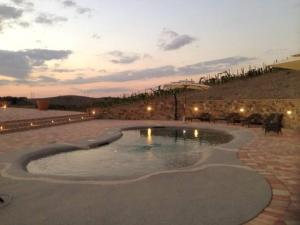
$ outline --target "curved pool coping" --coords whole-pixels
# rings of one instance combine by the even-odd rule
[[[1,171],[1,176],[17,180],[36,180],[49,182],[70,184],[74,183],[85,184],[100,184],[104,185],[119,184],[123,184],[140,181],[150,177],[162,174],[195,172],[212,167],[230,167],[253,171],[255,171],[249,167],[243,164],[237,157],[238,149],[246,143],[254,140],[255,136],[249,129],[239,128],[235,127],[231,129],[227,127],[214,126],[213,128],[204,124],[200,124],[196,125],[192,124],[164,125],[157,124],[152,126],[147,125],[131,126],[122,126],[115,128],[106,129],[102,135],[96,138],[87,140],[82,140],[78,142],[70,144],[66,143],[52,145],[36,149],[30,150],[26,153],[21,153],[17,158],[17,159],[10,163],[5,163],[5,167]],[[60,153],[69,152],[79,150],[89,150],[89,149],[105,145],[115,141],[122,137],[122,131],[127,130],[145,128],[154,128],[157,127],[173,127],[216,130],[214,131],[224,132],[233,136],[233,139],[227,143],[209,147],[211,149],[217,151],[226,151],[235,153],[235,157],[240,163],[236,164],[220,163],[204,163],[208,156],[201,157],[200,160],[193,165],[188,167],[178,169],[158,171],[140,176],[135,178],[127,178],[120,180],[105,180],[101,177],[62,176],[38,174],[32,174],[27,171],[26,166],[30,161]]]

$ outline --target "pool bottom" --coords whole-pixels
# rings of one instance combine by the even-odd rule
[[[144,128],[136,130],[131,130],[123,131],[123,136],[119,139],[107,145],[92,149],[86,150],[81,150],[65,153],[61,153],[31,161],[27,166],[27,169],[31,174],[57,176],[92,177],[99,177],[104,180],[114,180],[134,178],[161,171],[182,169],[192,166],[202,159],[207,158],[210,153],[210,147],[219,144],[226,143],[232,140],[232,136],[228,134],[218,131],[205,129],[183,128],[178,128],[170,127],[168,128]]]

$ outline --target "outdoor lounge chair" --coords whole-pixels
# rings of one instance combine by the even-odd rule
[[[263,125],[264,123],[264,118],[261,114],[257,113],[254,113],[250,115],[242,121],[242,125],[248,125],[246,126],[250,127],[250,125]]]
[[[278,133],[276,134],[282,133],[282,129],[283,125],[282,124],[283,114],[277,113],[272,113],[266,118],[264,122],[265,134],[271,131]]]
[[[197,118],[201,121],[205,121],[210,122],[214,121],[214,117],[209,113],[201,113],[199,117]]]
[[[186,120],[191,120],[189,121],[197,120],[210,122],[214,121],[214,120],[213,116],[209,113],[201,113],[199,116],[187,117],[186,116]]]
[[[227,115],[226,118],[227,123],[233,123],[231,124],[240,123],[242,122],[242,116],[241,118],[240,114],[236,113],[231,113]]]

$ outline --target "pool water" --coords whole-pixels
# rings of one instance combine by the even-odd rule
[[[204,153],[208,151],[210,146],[229,142],[232,138],[232,136],[219,131],[187,128],[173,128],[147,128],[123,131],[123,136],[119,139],[107,145],[87,150],[81,150],[65,153],[61,153],[32,161],[27,165],[27,169],[30,173],[39,174],[62,176],[99,177],[103,179],[116,179],[133,178],[159,171],[178,169],[191,166],[200,160]]]

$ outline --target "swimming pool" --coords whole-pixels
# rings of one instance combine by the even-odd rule
[[[134,178],[156,172],[161,171],[185,168],[193,165],[199,161],[206,153],[210,151],[210,146],[226,143],[232,140],[232,136],[226,133],[219,131],[207,129],[203,129],[176,127],[155,127],[153,128],[144,128],[122,131],[123,134],[121,138],[109,144],[91,149],[85,150],[80,150],[64,153],[60,153],[31,161],[27,165],[27,171],[33,174],[39,174],[61,176],[100,177],[103,179],[119,179]]]

